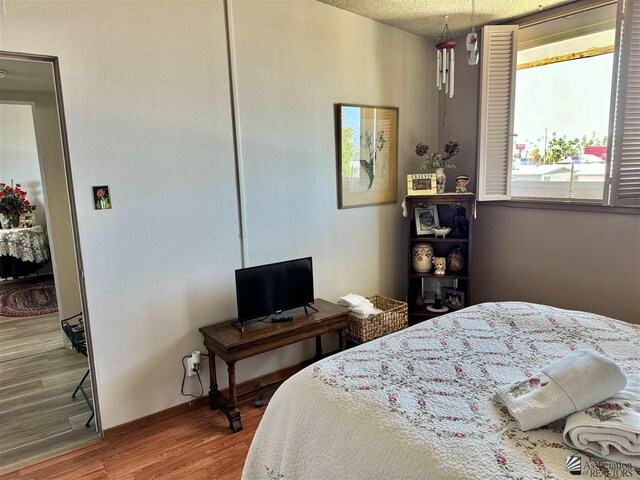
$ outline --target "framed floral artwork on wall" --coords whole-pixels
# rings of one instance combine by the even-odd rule
[[[336,132],[338,209],[392,203],[397,203],[398,123],[399,108],[395,107],[388,107],[345,104],[337,104],[336,109]]]
[[[111,199],[108,186],[92,186],[93,192],[94,208],[97,210],[102,210],[111,209]]]

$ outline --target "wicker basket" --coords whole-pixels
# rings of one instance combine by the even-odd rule
[[[406,303],[393,299],[377,295],[368,298],[374,306],[383,312],[363,319],[349,313],[349,326],[347,330],[347,336],[349,340],[358,344],[370,341],[377,338],[408,327],[408,308]]]

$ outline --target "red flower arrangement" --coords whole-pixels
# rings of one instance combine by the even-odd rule
[[[4,183],[0,183],[0,214],[11,218],[15,218],[27,213],[33,212],[36,207],[30,204],[29,200],[26,200],[27,192],[21,188],[22,184],[17,183],[14,188],[12,181],[12,185],[7,185]]]

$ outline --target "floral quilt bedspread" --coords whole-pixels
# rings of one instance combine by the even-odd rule
[[[600,461],[567,447],[562,440],[563,420],[537,430],[522,432],[505,409],[495,404],[493,398],[496,387],[534,375],[538,369],[576,349],[588,347],[612,358],[628,373],[640,371],[640,327],[594,314],[559,309],[535,304],[509,302],[482,304],[443,316],[325,359],[300,372],[282,385],[271,401],[256,434],[246,461],[243,479],[327,479],[331,478],[388,479],[560,479],[577,478],[568,472],[567,457],[580,457],[583,477],[611,479],[640,475],[640,471]]]

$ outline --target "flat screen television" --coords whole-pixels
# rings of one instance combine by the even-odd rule
[[[242,322],[259,317],[265,316],[308,305],[314,301],[312,258],[308,257],[299,259],[236,270],[235,274],[238,318]]]

